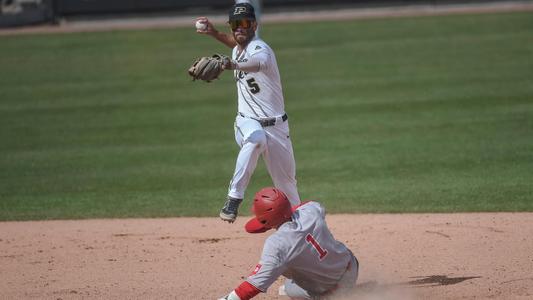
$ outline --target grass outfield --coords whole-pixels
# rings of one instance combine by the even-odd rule
[[[282,77],[297,165],[297,177],[302,198],[321,200],[330,212],[447,212],[470,211],[533,211],[533,13],[512,13],[506,14],[449,16],[277,25],[264,25],[260,34],[275,49]],[[229,75],[211,84],[190,81],[185,71],[195,56],[230,51],[211,39],[196,34],[192,28],[168,30],[105,32],[0,37],[0,220],[129,217],[216,216],[224,200],[238,149],[233,139],[233,120],[236,112],[235,87]],[[246,195],[248,199],[259,187],[272,184],[261,161]],[[241,210],[248,214],[249,200]]]

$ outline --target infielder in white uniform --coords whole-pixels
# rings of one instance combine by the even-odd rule
[[[266,239],[260,261],[251,275],[234,290],[222,299],[235,300],[246,300],[252,298],[261,292],[265,292],[277,279],[281,275],[287,278],[279,291],[281,295],[286,295],[292,298],[305,299],[326,299],[331,296],[347,295],[355,285],[358,275],[359,264],[352,252],[342,243],[334,239],[325,222],[325,209],[317,202],[310,201],[292,208],[285,194],[276,188],[271,187],[260,190],[255,196],[252,210],[256,216],[246,223],[245,229],[251,233],[264,232],[273,228],[278,230]]]
[[[271,48],[262,40],[255,35],[257,24],[253,7],[248,3],[236,3],[229,12],[229,23],[233,34],[231,36],[216,30],[206,17],[197,18],[201,22],[207,24],[206,29],[197,31],[211,36],[233,49],[232,58],[223,68],[233,70],[237,88],[238,104],[238,111],[235,122],[235,139],[240,148],[233,177],[229,186],[227,199],[219,214],[222,219],[231,223],[237,218],[238,208],[244,197],[246,188],[253,173],[256,168],[258,159],[262,155],[274,185],[285,193],[292,204],[297,206],[300,202],[295,175],[295,163],[292,145],[289,134],[288,118],[285,109],[280,76],[275,55]]]

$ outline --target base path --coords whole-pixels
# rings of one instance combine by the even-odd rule
[[[14,299],[217,299],[238,285],[252,270],[259,258],[263,242],[270,232],[255,235],[244,233],[243,226],[247,218],[241,216],[234,225],[212,218],[134,219],[20,222],[0,222],[0,290],[3,298]],[[401,214],[327,215],[327,221],[336,237],[350,247],[361,262],[360,277],[352,299],[533,299],[533,213],[488,213],[462,214]],[[266,293],[259,295],[256,299],[288,299],[275,294],[282,281],[278,280]]]

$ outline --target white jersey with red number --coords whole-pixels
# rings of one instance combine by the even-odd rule
[[[239,53],[237,45],[233,50],[232,55],[232,59],[238,62],[245,62],[253,58],[261,62],[261,66],[259,72],[248,73],[243,71],[235,70],[234,77],[236,81],[238,94],[238,112],[246,116],[254,118],[268,118],[281,116],[285,114],[284,101],[280,76],[275,55],[272,49],[262,40],[256,37]]]
[[[318,202],[307,202],[298,208],[294,213],[291,221],[285,223],[273,234],[266,240],[260,261],[255,270],[246,280],[261,291],[266,292],[267,288],[281,275],[291,279],[302,288],[314,294],[321,294],[334,288],[344,273],[352,259],[352,253],[344,244],[334,239],[325,222],[325,210]]]

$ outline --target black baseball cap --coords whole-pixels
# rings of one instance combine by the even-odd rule
[[[229,12],[229,21],[233,21],[245,19],[249,19],[256,20],[254,8],[251,4],[247,3],[238,3],[233,6]]]

